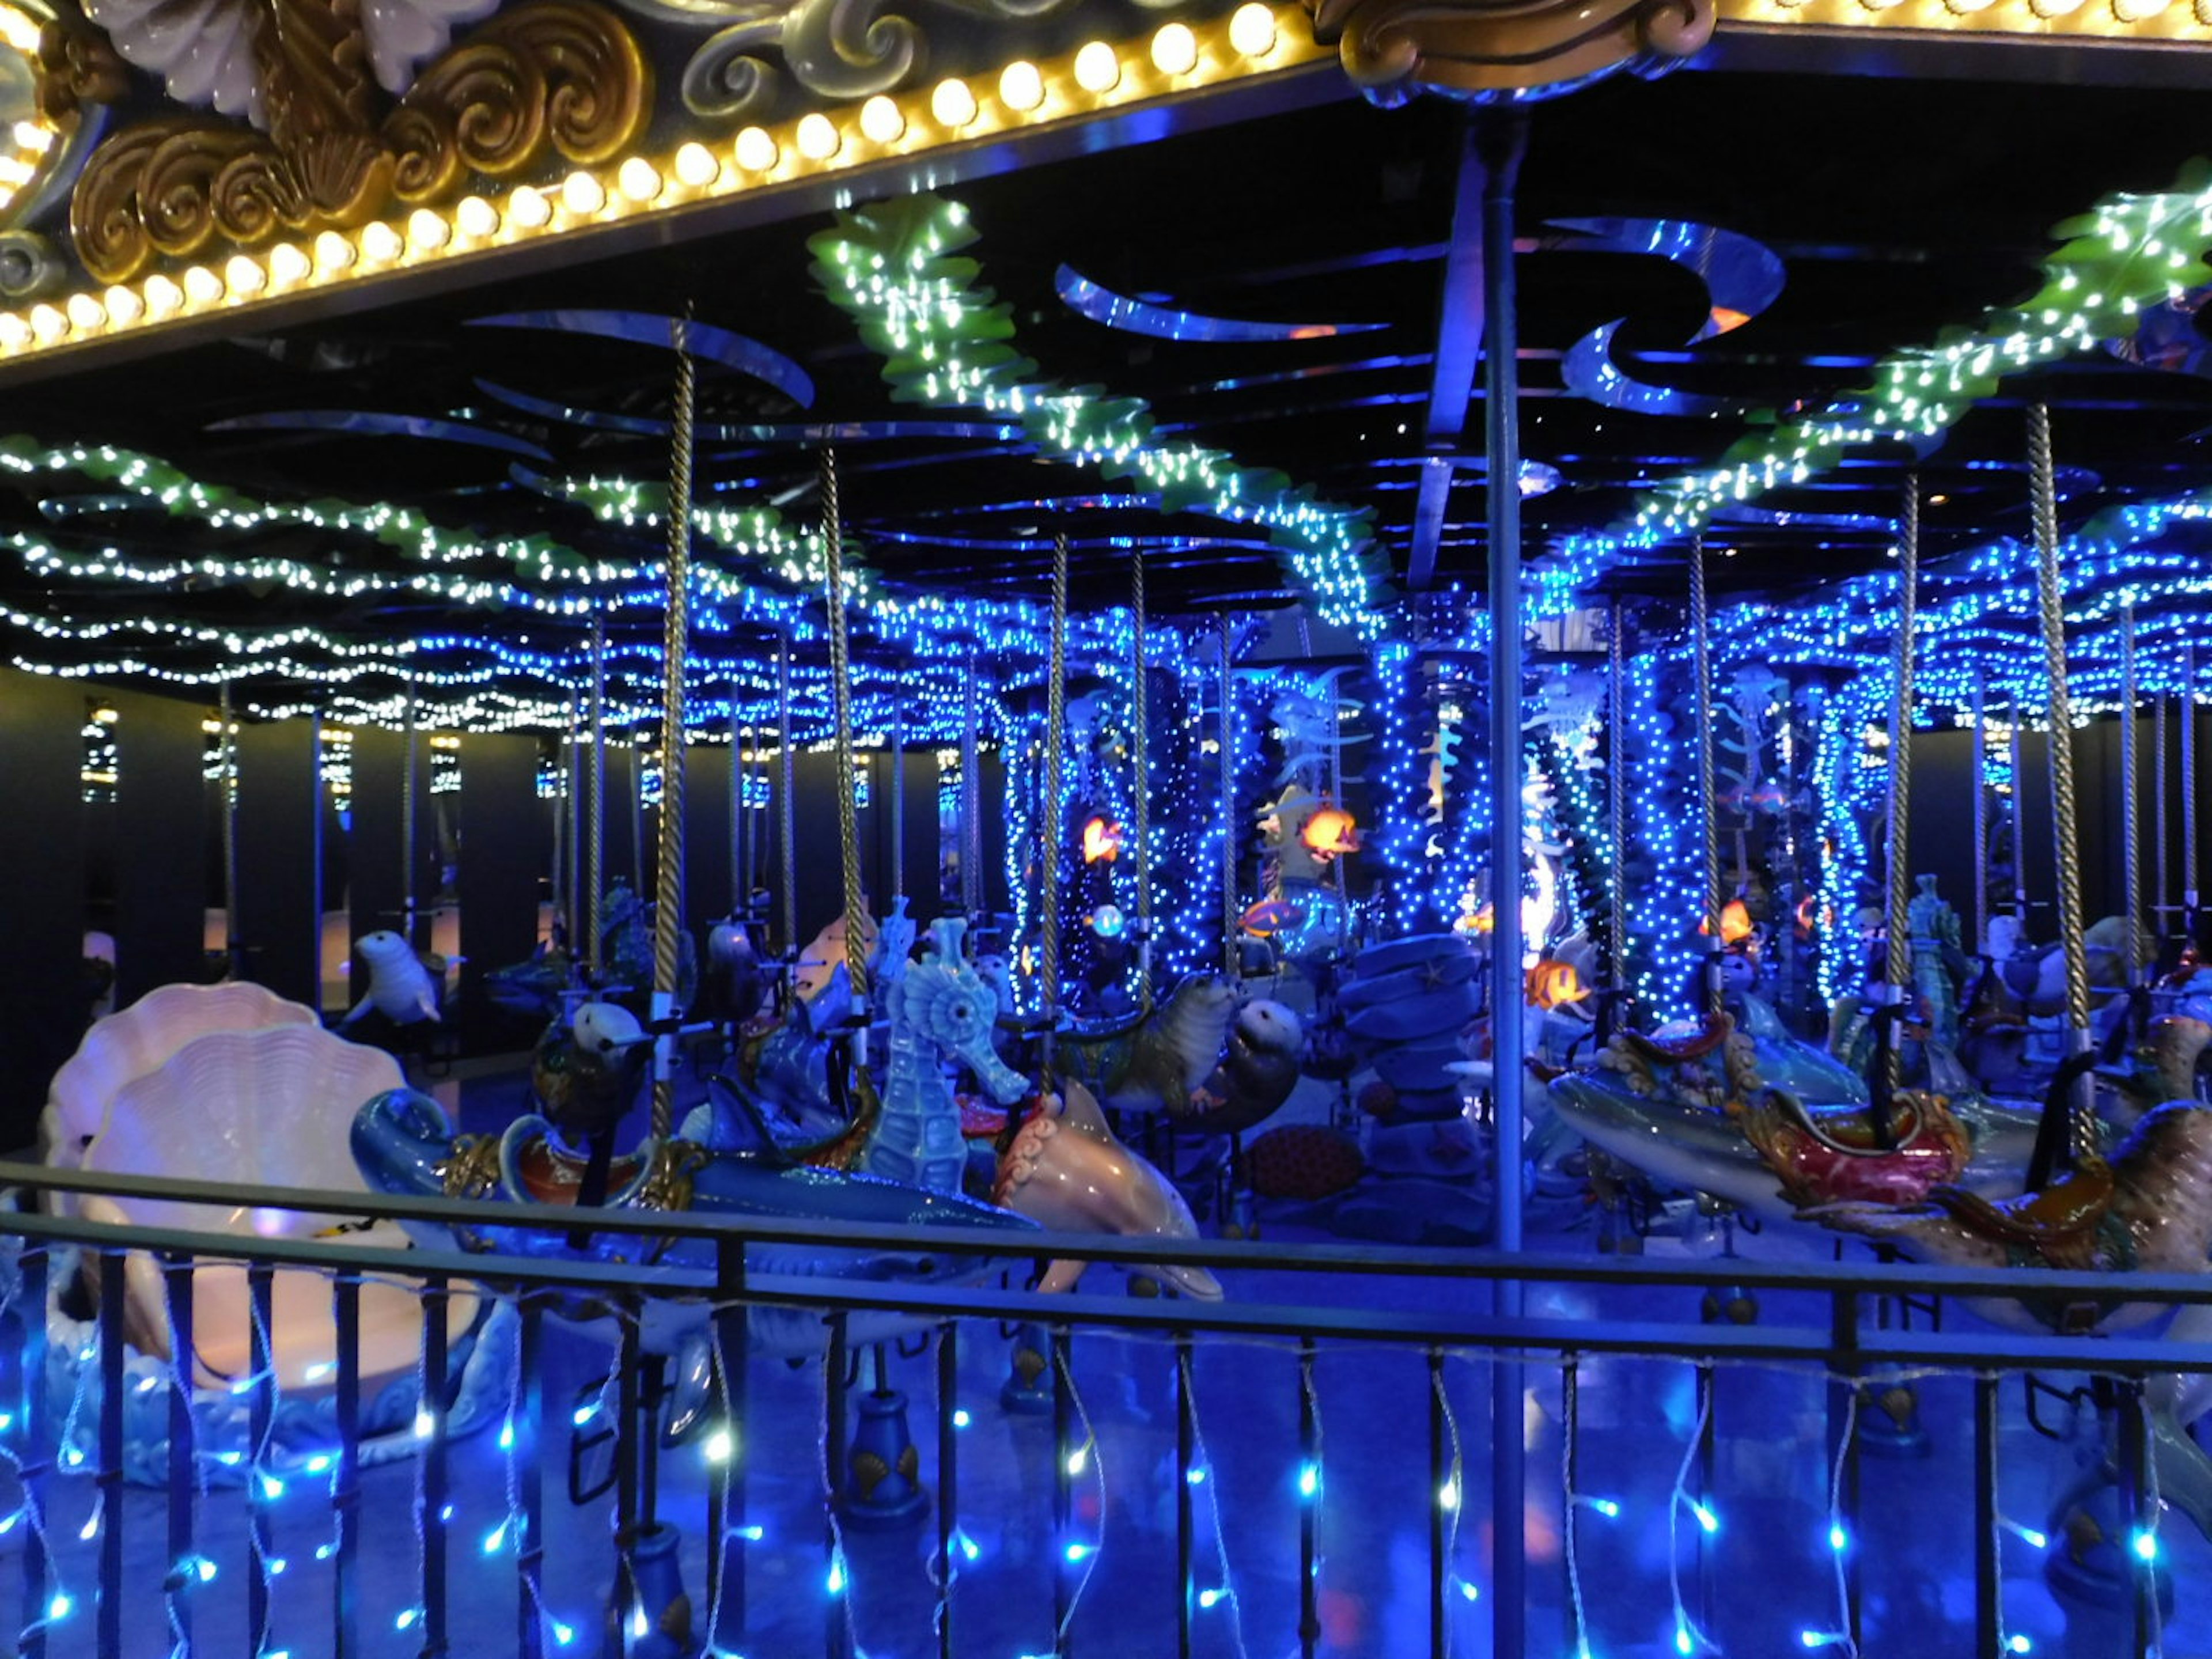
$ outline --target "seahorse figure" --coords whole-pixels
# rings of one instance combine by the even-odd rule
[[[881,1087],[861,1081],[861,1108],[853,1124],[839,1136],[793,1154],[798,1162],[889,1177],[935,1192],[958,1193],[967,1158],[959,1109],[944,1069],[946,1060],[965,1064],[1000,1105],[1010,1106],[1029,1091],[1028,1080],[1000,1062],[991,1044],[999,999],[964,954],[965,919],[946,917],[931,924],[921,958],[886,991],[889,1030],[886,1066]]]

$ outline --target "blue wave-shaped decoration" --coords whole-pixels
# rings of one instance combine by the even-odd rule
[[[1158,338],[1211,343],[1275,343],[1329,337],[1380,330],[1388,325],[1367,323],[1286,323],[1216,317],[1120,295],[1094,282],[1063,263],[1055,272],[1055,288],[1061,301],[1078,314],[1111,329]]]

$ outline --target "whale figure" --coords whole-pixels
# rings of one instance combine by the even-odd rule
[[[371,977],[368,992],[340,1021],[341,1027],[350,1026],[373,1008],[396,1026],[440,1021],[439,996],[431,975],[412,945],[395,931],[379,930],[357,938],[354,948],[367,965]]]
[[[1082,1084],[1069,1079],[1024,1120],[1000,1161],[994,1201],[1055,1231],[1099,1232],[1133,1237],[1197,1238],[1197,1225],[1182,1196],[1158,1170],[1114,1137],[1093,1095]],[[1192,1298],[1218,1302],[1224,1294],[1217,1279],[1202,1267],[1150,1263],[1147,1269]],[[1038,1288],[1049,1293],[1071,1290],[1088,1263],[1057,1260],[1049,1265]]]
[[[749,1275],[961,1288],[988,1283],[1019,1255],[1036,1224],[1021,1215],[955,1194],[929,1192],[903,1182],[738,1154],[715,1154],[689,1142],[647,1140],[612,1164],[606,1207],[670,1209],[696,1215],[818,1219],[906,1227],[956,1226],[990,1236],[991,1252],[951,1253],[915,1246],[749,1244],[744,1254]],[[455,1134],[451,1120],[436,1100],[405,1087],[376,1095],[356,1113],[350,1136],[353,1156],[370,1188],[398,1196],[485,1198],[556,1212],[574,1204],[587,1163],[541,1116],[520,1116],[497,1137]],[[402,1223],[417,1243],[429,1248],[575,1260],[564,1227],[469,1226],[418,1220]],[[712,1271],[717,1253],[714,1239],[598,1235],[585,1248],[586,1259]],[[782,1357],[813,1356],[822,1348],[822,1316],[811,1310],[753,1306],[746,1314],[753,1348]],[[707,1304],[648,1299],[645,1339],[653,1352],[671,1352],[710,1315]],[[927,1322],[909,1316],[854,1310],[848,1317],[848,1339],[857,1345],[892,1339]]]

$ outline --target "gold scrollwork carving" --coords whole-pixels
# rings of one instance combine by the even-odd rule
[[[1521,100],[1560,94],[1622,70],[1647,74],[1670,67],[1700,51],[1711,37],[1716,18],[1714,0],[1304,0],[1319,43],[1338,43],[1344,70],[1376,102],[1397,104],[1423,87],[1480,100]]]
[[[158,256],[191,257],[217,239],[251,246],[280,234],[363,223],[394,201],[418,204],[457,193],[471,175],[509,176],[541,161],[550,149],[581,166],[619,155],[641,131],[651,112],[652,73],[633,35],[616,15],[587,0],[531,0],[489,20],[428,65],[398,103],[376,121],[356,0],[276,0],[254,35],[269,131],[208,118],[169,118],[138,125],[106,141],[89,160],[71,198],[71,228],[80,259],[98,281],[127,281]]]
[[[37,94],[40,113],[52,122],[61,123],[86,106],[118,101],[128,89],[128,70],[104,37],[76,18],[58,18],[47,21],[40,30],[38,52]]]

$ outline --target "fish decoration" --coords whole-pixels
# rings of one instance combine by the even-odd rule
[[[1082,854],[1085,865],[1116,861],[1123,845],[1124,826],[1102,816],[1094,816],[1085,823],[1082,833]]]
[[[1317,860],[1324,863],[1359,849],[1356,821],[1344,808],[1325,802],[1307,818],[1299,834],[1299,839]]]

